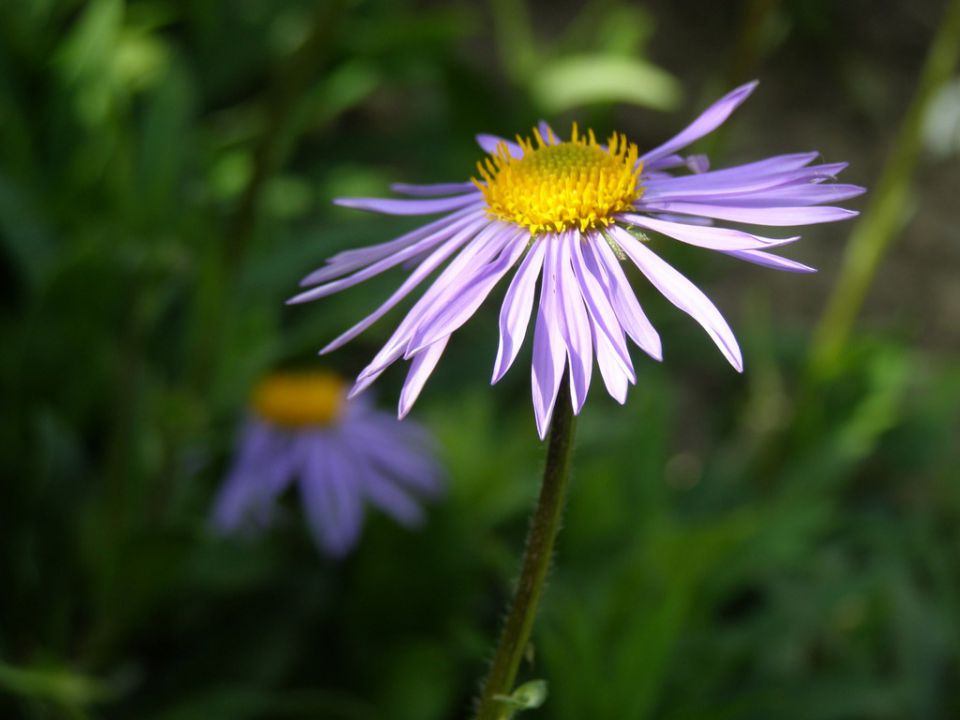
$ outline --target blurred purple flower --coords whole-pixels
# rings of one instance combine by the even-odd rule
[[[415,526],[423,520],[423,512],[415,497],[434,498],[441,489],[442,473],[435,460],[432,437],[419,425],[399,422],[390,414],[379,411],[363,399],[347,402],[343,381],[326,373],[279,374],[267,378],[256,391],[252,410],[239,437],[234,463],[215,501],[212,513],[213,528],[226,535],[260,531],[272,523],[279,497],[296,481],[310,531],[320,550],[333,557],[344,557],[358,541],[368,502],[407,527]]]
[[[335,201],[342,206],[395,215],[445,214],[443,218],[384,244],[341,252],[300,283],[311,287],[289,301],[297,304],[333,294],[403,263],[415,269],[381,307],[321,350],[334,351],[369,327],[453,256],[360,376],[349,396],[362,392],[390,365],[401,358],[413,361],[398,402],[400,418],[410,409],[443,352],[451,334],[474,314],[495,285],[518,264],[500,311],[500,341],[491,382],[497,382],[512,364],[526,335],[538,278],[540,286],[533,341],[532,382],[534,412],[540,438],[545,436],[564,369],[568,366],[573,410],[579,413],[587,396],[595,356],[607,392],[622,404],[635,377],[626,336],[657,361],[662,357],[660,338],[641,308],[620,263],[628,259],[670,301],[701,324],[731,364],[742,372],[742,355],[732,331],[713,303],[693,283],[653,253],[645,233],[653,233],[774,269],[810,273],[813,268],[768,252],[800,238],[770,238],[735,229],[712,226],[715,220],[755,225],[792,226],[844,220],[858,213],[837,206],[821,206],[862,194],[862,187],[831,182],[847,163],[814,164],[817,152],[782,155],[714,171],[704,155],[681,156],[677,152],[719,127],[756,87],[755,81],[722,97],[675,137],[644,154],[616,132],[605,146],[573,129],[570,140],[562,143],[544,122],[534,129],[535,142],[518,136],[517,143],[482,134],[476,140],[489,155],[478,167],[481,180],[456,184],[392,186],[395,191],[415,199],[348,198]]]

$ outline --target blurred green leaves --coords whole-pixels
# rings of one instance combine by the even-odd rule
[[[43,701],[51,703],[69,717],[87,717],[86,711],[93,705],[109,698],[115,694],[115,690],[102,681],[65,668],[52,666],[48,667],[20,668],[0,663],[0,690],[22,696],[32,701]]]
[[[602,55],[588,55],[579,57],[569,56],[546,64],[531,80],[531,93],[546,113],[557,113],[594,103],[611,102],[623,102],[665,111],[676,108],[681,97],[680,85],[675,78],[652,64],[640,59]]]
[[[672,75],[643,58],[643,42],[652,31],[653,21],[650,15],[623,3],[608,3],[606,7],[586,6],[577,20],[547,46],[544,39],[535,37],[526,1],[491,0],[498,33],[498,45],[507,73],[527,90],[541,112],[551,114],[603,103],[625,103],[664,111],[676,109],[682,97],[682,88]]]
[[[320,560],[291,512],[264,539],[234,542],[212,537],[206,527],[209,501],[224,473],[251,382],[269,366],[324,363],[350,374],[364,365],[392,331],[394,314],[332,357],[317,360],[316,349],[390,294],[397,274],[296,311],[282,306],[302,275],[340,249],[382,242],[411,229],[408,219],[371,218],[328,206],[334,195],[383,193],[390,182],[457,180],[476,158],[473,133],[522,128],[540,113],[602,113],[618,102],[666,111],[681,102],[678,84],[646,44],[660,32],[664,48],[687,41],[684,19],[613,0],[573,7],[534,3],[428,5],[381,0],[343,3],[335,25],[317,25],[333,5],[292,0],[150,0],[0,2],[0,442],[4,477],[0,490],[0,716],[231,720],[280,717],[423,720],[464,717],[482,675],[513,574],[542,457],[529,410],[529,347],[498,386],[484,385],[496,348],[496,312],[481,313],[453,339],[416,411],[438,436],[451,482],[422,529],[407,531],[371,513],[358,554],[336,566]],[[581,420],[572,495],[540,628],[524,677],[549,679],[550,699],[543,704],[540,684],[520,686],[521,717],[826,720],[953,717],[959,713],[960,569],[960,377],[953,348],[927,348],[914,341],[924,318],[907,314],[869,336],[851,334],[830,353],[831,381],[803,386],[808,316],[758,289],[734,323],[749,356],[748,387],[709,353],[698,329],[644,295],[670,355],[663,365],[636,358],[639,382],[622,408],[595,387]],[[765,68],[773,104],[795,95],[795,60],[823,57],[825,37],[836,36],[834,65],[864,51],[861,27],[883,28],[828,3],[797,3],[777,9],[778,33],[806,21],[820,40],[787,35]],[[913,201],[898,173],[873,217],[856,234],[899,231]],[[850,109],[832,105],[857,90],[809,69],[811,85],[824,88],[811,109],[840,134]],[[945,88],[924,116],[928,144],[953,132],[952,95]],[[724,82],[722,68],[670,66],[697,88]],[[390,405],[401,375],[386,373],[376,398]],[[240,231],[249,242],[237,261],[226,261]],[[736,14],[714,3],[701,6],[707,18]],[[726,58],[731,31],[708,51]],[[862,150],[878,166],[884,142]],[[780,127],[762,140],[783,146]]]
[[[155,32],[164,20],[163,5],[140,5],[140,17],[127,18],[123,0],[93,0],[87,6],[71,32],[65,39],[56,57],[56,62],[66,85],[75,88],[78,115],[90,126],[101,122],[118,104],[127,100],[131,94],[151,86],[164,70],[169,60],[168,48]]]

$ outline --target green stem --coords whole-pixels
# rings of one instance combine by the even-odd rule
[[[871,189],[868,207],[850,237],[837,283],[815,333],[809,370],[810,380],[829,379],[833,373],[878,269],[891,243],[903,226],[909,204],[913,175],[921,152],[923,124],[935,96],[950,79],[960,57],[960,0],[949,0],[935,37],[931,45],[919,81],[917,90],[907,111],[894,148],[875,187]]]
[[[500,720],[509,715],[510,709],[496,698],[512,693],[519,667],[527,648],[551,562],[555,540],[561,525],[561,520],[569,474],[570,460],[575,428],[575,422],[567,383],[562,380],[553,415],[545,467],[540,493],[528,533],[521,572],[507,620],[502,632],[488,677],[485,682],[477,708],[476,720]]]

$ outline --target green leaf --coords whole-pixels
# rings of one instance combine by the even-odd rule
[[[509,707],[511,711],[507,717],[512,717],[516,712],[541,707],[547,698],[547,683],[543,680],[532,680],[516,688],[510,696],[500,695],[495,695],[494,699]]]
[[[592,103],[623,102],[665,111],[676,108],[682,96],[681,88],[677,80],[667,72],[643,60],[635,58],[601,55],[584,55],[570,57],[547,64],[532,80],[531,92],[539,104],[548,112],[558,112]]]
[[[0,662],[0,688],[16,695],[50,700],[68,707],[83,707],[108,698],[111,694],[110,688],[98,679],[77,673],[69,669],[55,666],[47,667],[21,668]]]

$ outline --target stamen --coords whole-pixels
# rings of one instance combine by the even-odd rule
[[[474,177],[473,182],[483,192],[491,216],[529,229],[532,234],[576,228],[582,231],[609,226],[617,213],[629,210],[643,193],[638,181],[643,164],[638,162],[638,148],[619,133],[613,133],[606,148],[598,145],[592,128],[583,137],[574,121],[570,141],[556,144],[552,130],[548,129],[546,141],[537,127],[533,129],[533,140],[518,136],[517,142],[525,154],[519,160],[511,156],[505,143],[499,143],[494,152],[477,165],[483,184]]]

